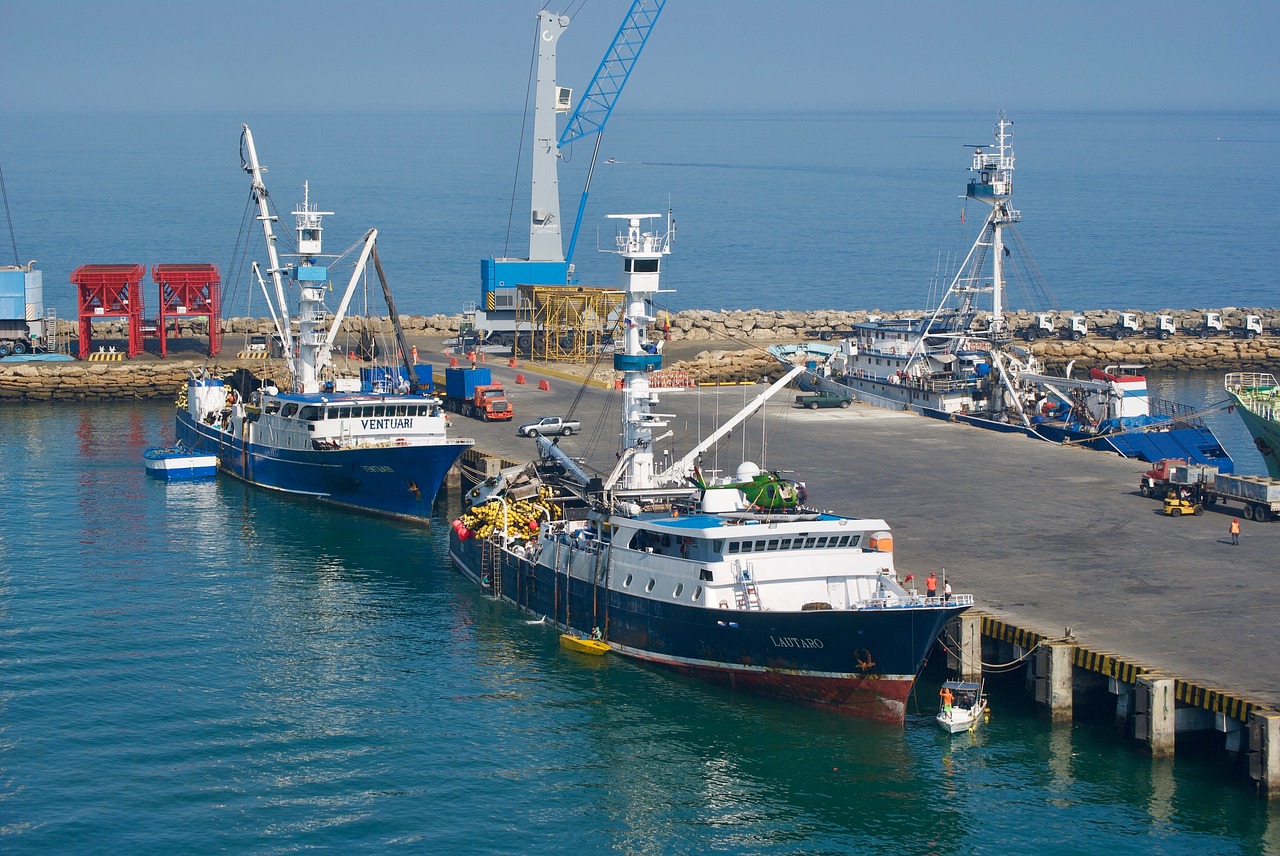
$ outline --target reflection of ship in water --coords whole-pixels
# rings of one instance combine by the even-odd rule
[[[1264,459],[1269,476],[1274,479],[1280,479],[1280,389],[1274,375],[1267,373],[1233,372],[1225,377],[1225,389],[1234,402],[1234,409],[1250,433],[1258,450]]]
[[[935,310],[921,317],[902,319],[871,318],[854,326],[839,342],[773,346],[769,350],[778,360],[811,368],[807,384],[892,409],[910,409],[926,415],[1057,442],[1068,442],[1153,462],[1166,458],[1181,458],[1231,471],[1232,461],[1214,434],[1190,406],[1149,398],[1142,365],[1093,366],[1085,377],[1049,374],[1028,348],[1016,345],[1005,320],[1007,274],[1024,269],[1029,279],[1037,279],[1036,270],[1014,228],[1022,214],[1011,205],[1014,164],[1012,125],[1001,113],[995,129],[995,145],[975,145],[966,198],[991,207],[982,228]]]

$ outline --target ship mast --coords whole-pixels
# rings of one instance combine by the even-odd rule
[[[968,182],[966,197],[991,206],[991,211],[975,244],[975,249],[985,243],[990,246],[992,253],[992,305],[989,331],[993,340],[997,338],[1004,325],[1003,315],[1004,297],[1004,255],[1003,228],[1021,220],[1020,212],[1011,207],[1012,175],[1014,168],[1014,154],[1012,144],[1012,124],[1001,109],[995,131],[996,144],[993,150],[986,146],[974,146],[972,171],[978,175]]]
[[[638,490],[656,488],[653,445],[655,429],[666,427],[665,417],[650,410],[656,401],[650,389],[649,372],[662,368],[661,340],[651,342],[647,335],[648,327],[657,319],[651,314],[653,297],[659,292],[661,257],[669,254],[672,234],[669,220],[665,234],[642,231],[641,220],[660,218],[658,214],[609,215],[609,218],[629,221],[626,232],[617,236],[618,253],[623,259],[623,285],[625,312],[623,320],[623,350],[615,354],[613,367],[623,375],[622,461],[625,465],[618,485],[624,489]]]
[[[319,392],[319,375],[329,363],[328,330],[325,324],[324,292],[329,278],[327,266],[315,263],[322,250],[322,219],[333,212],[321,211],[309,203],[309,187],[304,181],[304,201],[292,212],[295,217],[299,263],[291,272],[299,287],[298,375],[295,381],[296,392],[310,393]]]

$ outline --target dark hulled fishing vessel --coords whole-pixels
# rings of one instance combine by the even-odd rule
[[[539,460],[501,475],[473,493],[474,504],[454,524],[449,548],[454,565],[486,591],[577,636],[598,636],[619,654],[738,688],[882,720],[902,722],[915,679],[943,624],[972,605],[972,596],[929,597],[907,587],[912,575],[900,580],[893,564],[893,539],[885,520],[846,517],[809,508],[799,487],[744,463],[732,481],[706,480],[697,469],[698,459],[799,373],[790,372],[690,452],[661,470],[655,446],[670,435],[649,382],[649,373],[661,367],[660,347],[649,339],[662,259],[669,251],[670,233],[642,232],[641,221],[658,215],[622,215],[628,224],[617,245],[623,261],[625,334],[613,365],[622,375],[621,438],[617,464],[610,473],[594,476],[547,439],[538,436]]]

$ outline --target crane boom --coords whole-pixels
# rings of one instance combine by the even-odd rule
[[[576,140],[601,131],[606,123],[625,84],[667,0],[634,0],[628,13],[584,94],[573,111],[559,139],[558,146],[563,147]]]
[[[562,147],[595,133],[597,138],[565,259],[571,264],[585,209],[599,148],[599,137],[667,0],[634,0],[610,47],[606,52],[585,93],[572,112],[558,141],[557,148]]]
[[[792,368],[723,425],[658,476],[659,483],[680,484],[692,474],[694,465],[701,454],[712,446],[739,424],[751,416],[776,393],[786,386],[797,376],[806,370],[806,366],[800,365]]]

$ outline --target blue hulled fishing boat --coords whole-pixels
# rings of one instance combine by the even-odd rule
[[[317,210],[306,195],[295,215],[297,226],[297,253],[295,262],[283,265],[278,255],[266,190],[251,133],[245,125],[242,136],[242,166],[252,177],[251,190],[265,234],[273,288],[269,290],[255,262],[253,269],[272,306],[277,336],[292,379],[292,390],[282,391],[270,383],[247,393],[208,373],[192,373],[177,418],[177,440],[189,449],[217,456],[219,470],[253,484],[360,510],[425,522],[447,471],[474,440],[449,438],[442,401],[430,395],[429,367],[413,366],[376,250],[376,229],[365,234],[352,276],[331,321],[324,297],[330,286],[330,268],[321,260],[322,217],[330,213]],[[372,258],[396,329],[403,365],[368,373],[367,380],[337,378],[329,355],[355,286]],[[286,303],[286,275],[299,296],[295,334]]]

